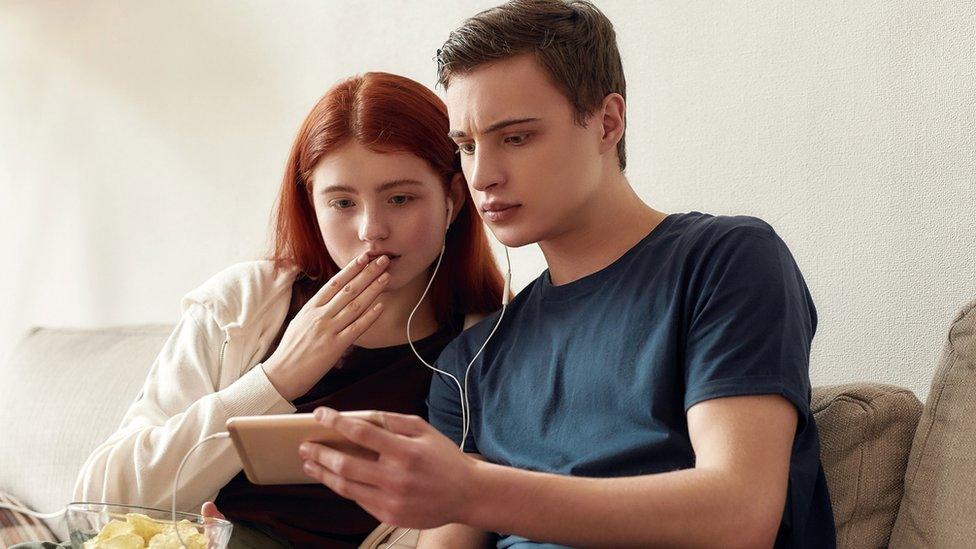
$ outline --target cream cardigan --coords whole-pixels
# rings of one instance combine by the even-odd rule
[[[236,416],[292,413],[297,409],[277,392],[259,365],[280,329],[288,310],[296,270],[274,272],[271,261],[239,263],[221,272],[182,299],[182,318],[156,358],[139,397],[128,409],[118,429],[88,457],[75,484],[74,500],[106,502],[170,508],[175,473],[185,454],[201,439],[224,430],[226,420]],[[214,499],[220,489],[243,468],[229,439],[216,439],[198,448],[183,467],[177,499],[177,509],[197,512],[204,501]]]

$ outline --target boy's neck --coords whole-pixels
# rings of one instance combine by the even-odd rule
[[[552,283],[558,285],[569,283],[601,270],[617,260],[646,236],[665,218],[666,214],[655,210],[643,202],[635,193],[623,174],[618,172],[613,181],[608,182],[605,190],[600,192],[596,202],[589,202],[585,210],[575,217],[571,227],[560,234],[539,243],[547,262]]]

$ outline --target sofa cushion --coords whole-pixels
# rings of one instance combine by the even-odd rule
[[[956,316],[951,326],[928,396],[924,412],[914,439],[905,478],[905,494],[890,545],[897,548],[934,547],[944,548],[973,547],[976,543],[976,448],[976,299],[965,306]]]
[[[912,440],[922,409],[921,403],[912,392],[904,388],[880,384],[860,383],[814,388],[811,403],[821,440],[821,458],[828,484],[836,527],[838,548],[885,547],[892,531],[902,494],[903,479]]]
[[[0,508],[0,547],[9,547],[15,544],[30,541],[50,541],[55,539],[54,535],[42,521],[21,513],[4,508]],[[0,492],[0,505],[8,505],[16,507],[24,507],[21,502],[8,494]]]
[[[128,406],[136,399],[156,355],[172,330],[172,326],[135,327],[95,329],[32,329],[14,348],[7,360],[0,362],[0,406],[3,413],[0,441],[0,489],[13,495],[33,509],[46,513],[58,511],[70,502],[77,474],[91,451],[117,429]],[[47,522],[61,540],[66,535],[63,520]]]

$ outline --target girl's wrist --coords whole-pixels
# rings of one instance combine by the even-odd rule
[[[268,360],[261,364],[261,366],[267,378],[281,396],[287,401],[292,402],[297,396],[293,394],[294,392],[283,378],[280,365],[272,355]]]

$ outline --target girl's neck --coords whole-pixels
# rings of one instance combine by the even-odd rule
[[[429,279],[429,273],[417,277],[402,288],[382,294],[377,301],[384,303],[384,310],[374,324],[356,340],[355,344],[360,347],[371,348],[388,347],[407,343],[406,325],[409,315],[417,303]],[[436,333],[439,327],[429,293],[413,316],[410,332],[411,340],[415,342]]]

